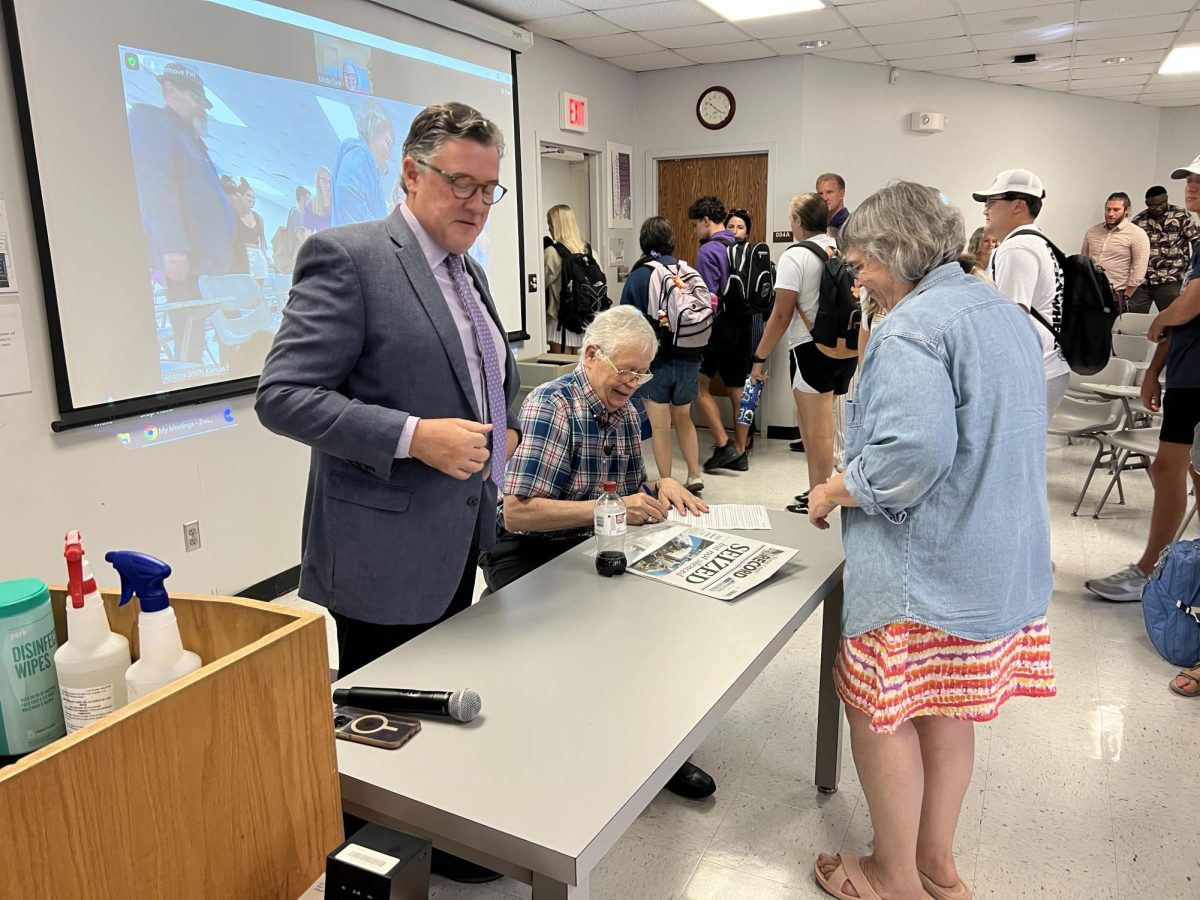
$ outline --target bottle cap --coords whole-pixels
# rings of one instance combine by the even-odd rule
[[[617,486],[615,481],[603,481],[602,484],[602,490],[607,493],[616,491]]]

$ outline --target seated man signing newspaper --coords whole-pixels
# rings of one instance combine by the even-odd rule
[[[659,343],[646,318],[633,307],[620,305],[597,315],[583,337],[578,369],[531,391],[519,414],[522,439],[509,463],[502,492],[503,523],[494,546],[479,558],[489,589],[496,591],[592,536],[594,503],[602,493],[602,481],[615,480],[632,526],[662,522],[671,507],[681,512],[707,512],[708,506],[671,477],[649,483],[642,456],[639,415],[629,398],[649,377],[649,366]],[[706,773],[688,761],[667,783],[668,790],[690,799],[700,799],[715,792],[715,781]]]

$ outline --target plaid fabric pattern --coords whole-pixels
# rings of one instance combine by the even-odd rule
[[[579,501],[598,499],[604,479],[616,481],[619,495],[635,494],[647,478],[642,455],[639,414],[631,402],[615,411],[607,411],[581,369],[534,389],[523,403],[519,415],[522,438],[507,466],[503,493],[517,496]]]
[[[1132,221],[1146,232],[1150,242],[1150,254],[1145,283],[1152,286],[1181,281],[1190,262],[1193,246],[1200,241],[1200,234],[1187,211],[1173,206],[1168,206],[1162,218],[1156,219],[1144,211],[1136,215]]]

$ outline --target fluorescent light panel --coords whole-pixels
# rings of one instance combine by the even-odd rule
[[[727,21],[748,20],[821,9],[826,6],[821,0],[699,0]]]
[[[1200,44],[1173,48],[1167,56],[1158,70],[1158,74],[1179,74],[1200,72]]]

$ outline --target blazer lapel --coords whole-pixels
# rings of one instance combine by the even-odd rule
[[[415,236],[397,207],[387,221],[388,232],[397,246],[397,256],[414,293],[432,322],[446,353],[452,370],[476,420],[483,421],[470,380],[466,357],[460,336],[444,297]]]

